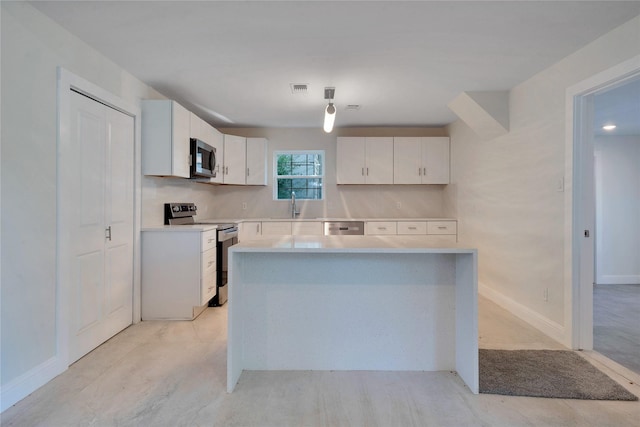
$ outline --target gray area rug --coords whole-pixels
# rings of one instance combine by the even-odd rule
[[[637,401],[638,398],[573,351],[553,350],[495,350],[479,349],[479,383],[480,393],[520,396],[572,399]]]

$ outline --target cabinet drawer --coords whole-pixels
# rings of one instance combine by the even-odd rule
[[[288,235],[292,234],[291,222],[284,222],[279,221],[275,222],[262,222],[262,236],[268,235],[277,236]]]
[[[202,276],[201,289],[201,293],[200,305],[206,304],[209,300],[215,296],[217,291],[216,286],[216,274],[215,270]]]
[[[216,261],[217,251],[215,248],[206,251],[202,253],[202,277],[206,276],[212,272],[215,273],[216,269]]]
[[[323,235],[323,228],[321,222],[308,222],[301,221],[297,222],[292,222],[292,235]]]
[[[442,234],[449,235],[453,234],[453,235],[457,234],[457,225],[456,221],[428,221],[427,226],[427,234]]]
[[[402,221],[397,223],[397,234],[402,235],[423,235],[427,234],[427,223],[424,221],[410,222],[406,222]]]
[[[397,234],[397,226],[396,222],[392,221],[378,221],[374,222],[366,222],[366,235],[393,235]]]
[[[217,237],[216,236],[217,230],[213,229],[215,230],[211,230],[202,232],[202,240],[201,251],[204,252],[210,249],[212,249],[216,247],[216,241]]]

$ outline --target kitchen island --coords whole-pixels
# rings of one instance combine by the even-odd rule
[[[478,391],[477,250],[453,246],[437,247],[420,236],[287,236],[246,242],[230,247],[229,268],[229,298],[227,390],[233,392],[243,370],[361,370],[456,371],[473,393]]]

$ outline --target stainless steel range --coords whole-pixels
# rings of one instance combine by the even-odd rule
[[[170,225],[174,226],[204,224],[217,226],[217,249],[216,256],[217,270],[216,274],[217,290],[216,296],[209,302],[209,306],[219,306],[224,304],[228,298],[228,249],[233,245],[238,243],[238,229],[237,224],[210,219],[196,221],[194,217],[197,215],[197,206],[193,203],[165,203],[165,225]]]

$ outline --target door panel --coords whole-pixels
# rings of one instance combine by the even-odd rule
[[[421,144],[422,138],[416,137],[396,137],[394,140],[394,184],[420,184],[422,175],[421,150]]]
[[[393,137],[376,137],[372,138],[366,137],[366,175],[365,180],[367,184],[393,184]]]
[[[100,321],[101,315],[100,311],[101,307],[100,302],[102,298],[104,278],[102,273],[103,255],[102,250],[80,255],[76,258],[77,271],[76,292],[78,297],[75,309],[76,315],[76,328],[78,332],[84,331],[94,326]]]
[[[337,140],[337,149],[336,160],[337,184],[365,184],[365,137],[339,137]]]
[[[422,163],[424,170],[422,181],[423,184],[448,184],[450,180],[449,173],[450,168],[449,163],[450,149],[449,137],[431,137],[424,140],[422,151]]]
[[[62,254],[64,260],[67,256],[75,274],[71,305],[73,307],[69,348],[70,362],[75,361],[127,326],[132,323],[133,305],[133,165],[134,131],[133,118],[121,113],[82,95],[71,92],[71,131],[70,145],[65,152],[69,154],[64,172],[72,177],[71,199],[63,201],[72,208],[67,209],[73,217],[71,235],[71,254]]]

